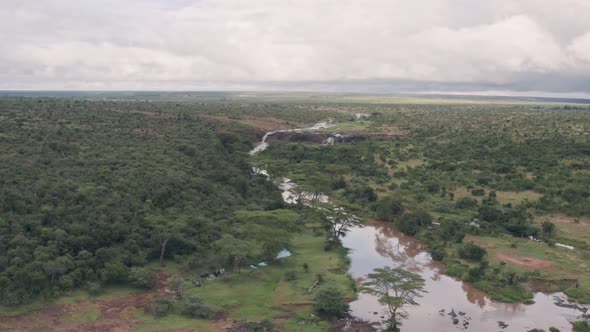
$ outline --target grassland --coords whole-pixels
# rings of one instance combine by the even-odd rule
[[[219,319],[211,321],[191,318],[175,312],[159,318],[145,312],[147,305],[160,295],[126,287],[110,287],[101,295],[93,296],[82,290],[77,291],[53,301],[47,302],[40,301],[24,306],[0,308],[0,317],[4,317],[0,325],[0,329],[11,330],[19,326],[29,329],[84,329],[105,327],[109,324],[122,324],[136,331],[171,331],[175,330],[200,331],[220,331],[232,326],[234,320],[247,321],[259,321],[265,319],[272,319],[275,325],[280,327],[282,331],[324,331],[330,327],[330,323],[310,316],[314,311],[313,302],[314,295],[318,288],[310,292],[310,288],[317,279],[318,274],[322,275],[323,281],[320,287],[327,286],[339,288],[350,301],[355,298],[351,279],[346,275],[347,265],[344,252],[324,250],[324,238],[307,231],[294,237],[290,249],[294,256],[285,258],[272,265],[255,269],[245,268],[241,273],[231,272],[218,279],[206,282],[205,287],[192,287],[185,292],[184,296],[196,295],[205,299],[208,305],[221,309],[223,314]],[[176,274],[191,280],[192,271],[181,271],[181,265],[175,262],[171,262],[163,267],[156,263],[148,265],[166,275]],[[289,270],[296,271],[296,280],[287,281],[284,275]],[[304,262],[310,267],[307,273],[303,268]]]

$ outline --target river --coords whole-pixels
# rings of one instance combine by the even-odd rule
[[[426,281],[425,288],[427,292],[416,301],[421,305],[406,308],[409,318],[402,321],[402,331],[407,332],[435,331],[440,332],[461,330],[482,332],[511,331],[525,332],[535,328],[547,330],[552,326],[564,331],[573,331],[570,323],[582,314],[580,310],[561,307],[554,304],[557,298],[565,298],[563,293],[548,294],[536,293],[533,299],[536,303],[529,305],[504,303],[493,301],[483,292],[466,283],[443,274],[444,266],[440,263],[433,261],[422,245],[412,237],[397,232],[389,222],[369,221],[367,225],[353,228],[343,239],[344,246],[350,249],[351,264],[348,272],[359,282],[375,268],[386,266],[401,267],[421,275]],[[382,322],[387,318],[384,307],[379,304],[376,297],[360,293],[357,300],[350,303],[351,313],[354,317],[372,322]],[[286,178],[279,178],[274,181],[282,191],[284,200],[288,203],[293,203],[295,183]],[[269,146],[265,139],[275,132],[269,132],[251,152],[253,154],[263,151]],[[297,130],[311,130],[328,127],[330,122],[322,122],[312,127]],[[267,171],[256,167],[254,171],[268,176]],[[329,201],[328,197],[324,196],[324,201]]]

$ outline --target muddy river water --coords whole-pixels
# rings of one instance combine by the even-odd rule
[[[405,308],[410,317],[402,322],[402,332],[447,331],[475,331],[479,332],[506,331],[517,331],[522,332],[537,328],[547,330],[552,326],[564,331],[573,331],[570,322],[582,315],[581,310],[556,306],[556,299],[565,298],[563,293],[548,294],[536,293],[533,299],[535,303],[530,305],[518,304],[510,304],[493,301],[484,293],[471,285],[443,274],[444,266],[433,260],[417,240],[411,237],[397,232],[389,222],[369,221],[367,225],[353,228],[343,239],[344,246],[350,249],[351,264],[348,272],[359,282],[375,268],[386,266],[401,267],[421,275],[426,281],[426,293],[416,301],[421,305]],[[352,316],[372,322],[381,323],[387,318],[384,307],[380,305],[375,297],[361,293],[350,305]],[[274,180],[283,192],[283,197],[287,203],[293,203],[291,199],[296,184],[285,177]],[[274,133],[270,131],[250,154],[262,152],[268,145],[266,138]],[[328,127],[328,122],[323,122],[313,127],[299,130],[309,130]],[[268,176],[267,171],[256,167],[254,171]],[[329,202],[329,198],[325,197],[322,201]]]
[[[531,305],[502,303],[490,300],[486,294],[469,284],[443,274],[444,268],[441,264],[432,260],[430,256],[415,239],[396,231],[389,222],[370,221],[366,226],[352,229],[343,240],[344,246],[350,249],[351,264],[349,270],[355,279],[360,280],[375,268],[384,266],[401,267],[421,275],[426,281],[426,293],[417,300],[419,306],[406,308],[410,317],[402,322],[402,331],[455,331],[459,330],[476,331],[528,331],[535,328],[541,328],[547,331],[552,325],[562,331],[572,331],[570,322],[583,313],[579,310],[560,307],[554,304],[556,297],[564,297],[561,293],[550,294],[536,293],[534,299],[535,303]],[[383,321],[384,313],[383,308],[372,295],[359,294],[358,299],[350,304],[354,316],[374,322]]]

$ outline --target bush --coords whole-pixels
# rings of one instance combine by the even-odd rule
[[[404,216],[404,219],[408,220],[412,220],[416,222],[419,227],[426,227],[431,225],[432,223],[432,216],[428,213],[424,211],[417,211],[408,214]]]
[[[237,327],[236,326],[235,331],[254,332],[271,332],[275,331],[273,323],[269,320],[265,319],[259,322],[243,322],[239,323]],[[233,328],[232,331],[234,330]]]
[[[468,268],[468,267],[456,261],[449,261],[451,262],[447,262],[446,270],[446,274],[463,280],[467,278]]]
[[[551,332],[560,332],[560,331],[559,329],[554,327],[550,327],[549,330]]]
[[[446,254],[446,251],[444,247],[439,245],[435,246],[430,249],[430,253],[433,260],[437,261],[441,261],[445,258]]]
[[[564,292],[568,297],[571,300],[577,301],[581,303],[589,303],[590,301],[590,291],[585,290],[580,288],[572,287],[570,287],[566,289],[565,288]]]
[[[294,270],[288,270],[284,272],[284,277],[286,281],[292,281],[297,279],[297,272]]]
[[[191,317],[197,318],[201,318],[205,319],[214,317],[217,311],[207,306],[203,299],[197,296],[189,296],[183,299],[183,306],[182,313]]]
[[[474,196],[484,196],[485,194],[485,190],[482,188],[476,188],[471,190],[471,194]]]
[[[486,249],[477,245],[476,244],[472,242],[468,242],[462,246],[458,249],[458,253],[461,258],[474,261],[481,261],[483,258],[487,253]]]
[[[175,304],[175,299],[171,297],[161,297],[163,298],[159,298],[155,301],[147,308],[154,316],[158,317],[162,317],[166,315],[172,311]]]
[[[455,207],[459,209],[466,209],[476,207],[478,203],[476,199],[468,197],[463,197],[459,199],[458,199],[455,204]]]
[[[590,324],[588,321],[584,320],[579,320],[572,323],[574,331],[578,331],[585,332],[590,331]]]
[[[397,226],[399,230],[400,231],[405,234],[412,236],[416,235],[416,232],[417,234],[419,228],[415,221],[403,219],[398,222]]]
[[[128,278],[132,285],[139,288],[154,289],[157,285],[157,277],[155,272],[146,268],[135,267],[130,269]]]
[[[92,295],[97,295],[101,293],[103,291],[102,286],[100,282],[96,281],[97,282],[88,282],[86,286],[87,291]]]
[[[189,287],[188,283],[181,277],[175,276],[168,279],[167,279],[166,283],[166,287],[177,295],[182,295],[185,289]]]
[[[404,233],[412,236],[416,234],[420,228],[423,228],[432,225],[432,219],[431,215],[426,212],[422,211],[417,211],[404,215],[400,221],[399,220],[398,226],[399,230]]]
[[[343,295],[339,290],[332,288],[322,288],[318,293],[315,298],[315,306],[316,310],[319,314],[323,316],[334,317],[341,317],[345,315],[349,310],[349,306],[346,302]]]
[[[398,199],[390,196],[389,197],[385,197],[376,202],[375,209],[377,218],[383,220],[389,221],[393,221],[395,217],[399,216],[403,210],[402,202]]]
[[[542,223],[542,228],[543,234],[547,236],[551,236],[555,234],[556,230],[556,225],[550,222],[546,221]]]

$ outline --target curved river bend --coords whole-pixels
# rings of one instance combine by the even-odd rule
[[[349,248],[351,261],[349,273],[359,282],[375,268],[384,266],[401,267],[421,275],[426,281],[426,294],[416,301],[421,305],[406,308],[410,318],[402,321],[402,332],[416,332],[435,331],[439,332],[464,330],[480,332],[513,331],[524,332],[536,328],[548,330],[552,326],[564,331],[573,331],[570,322],[583,315],[581,311],[555,305],[555,300],[565,296],[561,293],[548,294],[536,293],[532,305],[502,303],[493,301],[483,292],[474,288],[471,284],[457,280],[443,274],[444,266],[432,259],[419,242],[412,237],[397,232],[390,223],[370,221],[366,226],[353,228],[342,240],[345,247]],[[384,307],[379,304],[376,297],[360,293],[357,300],[350,303],[351,314],[355,317],[372,322],[381,323],[387,318]],[[284,200],[288,203],[293,203],[295,183],[286,178],[280,178],[275,181],[283,193]],[[265,139],[276,132],[269,132],[250,153],[255,154],[265,150],[268,145]],[[310,128],[296,129],[295,131],[313,130],[330,127],[330,121],[319,123]],[[254,167],[254,171],[268,176],[266,170]],[[329,201],[327,196],[321,201]]]

